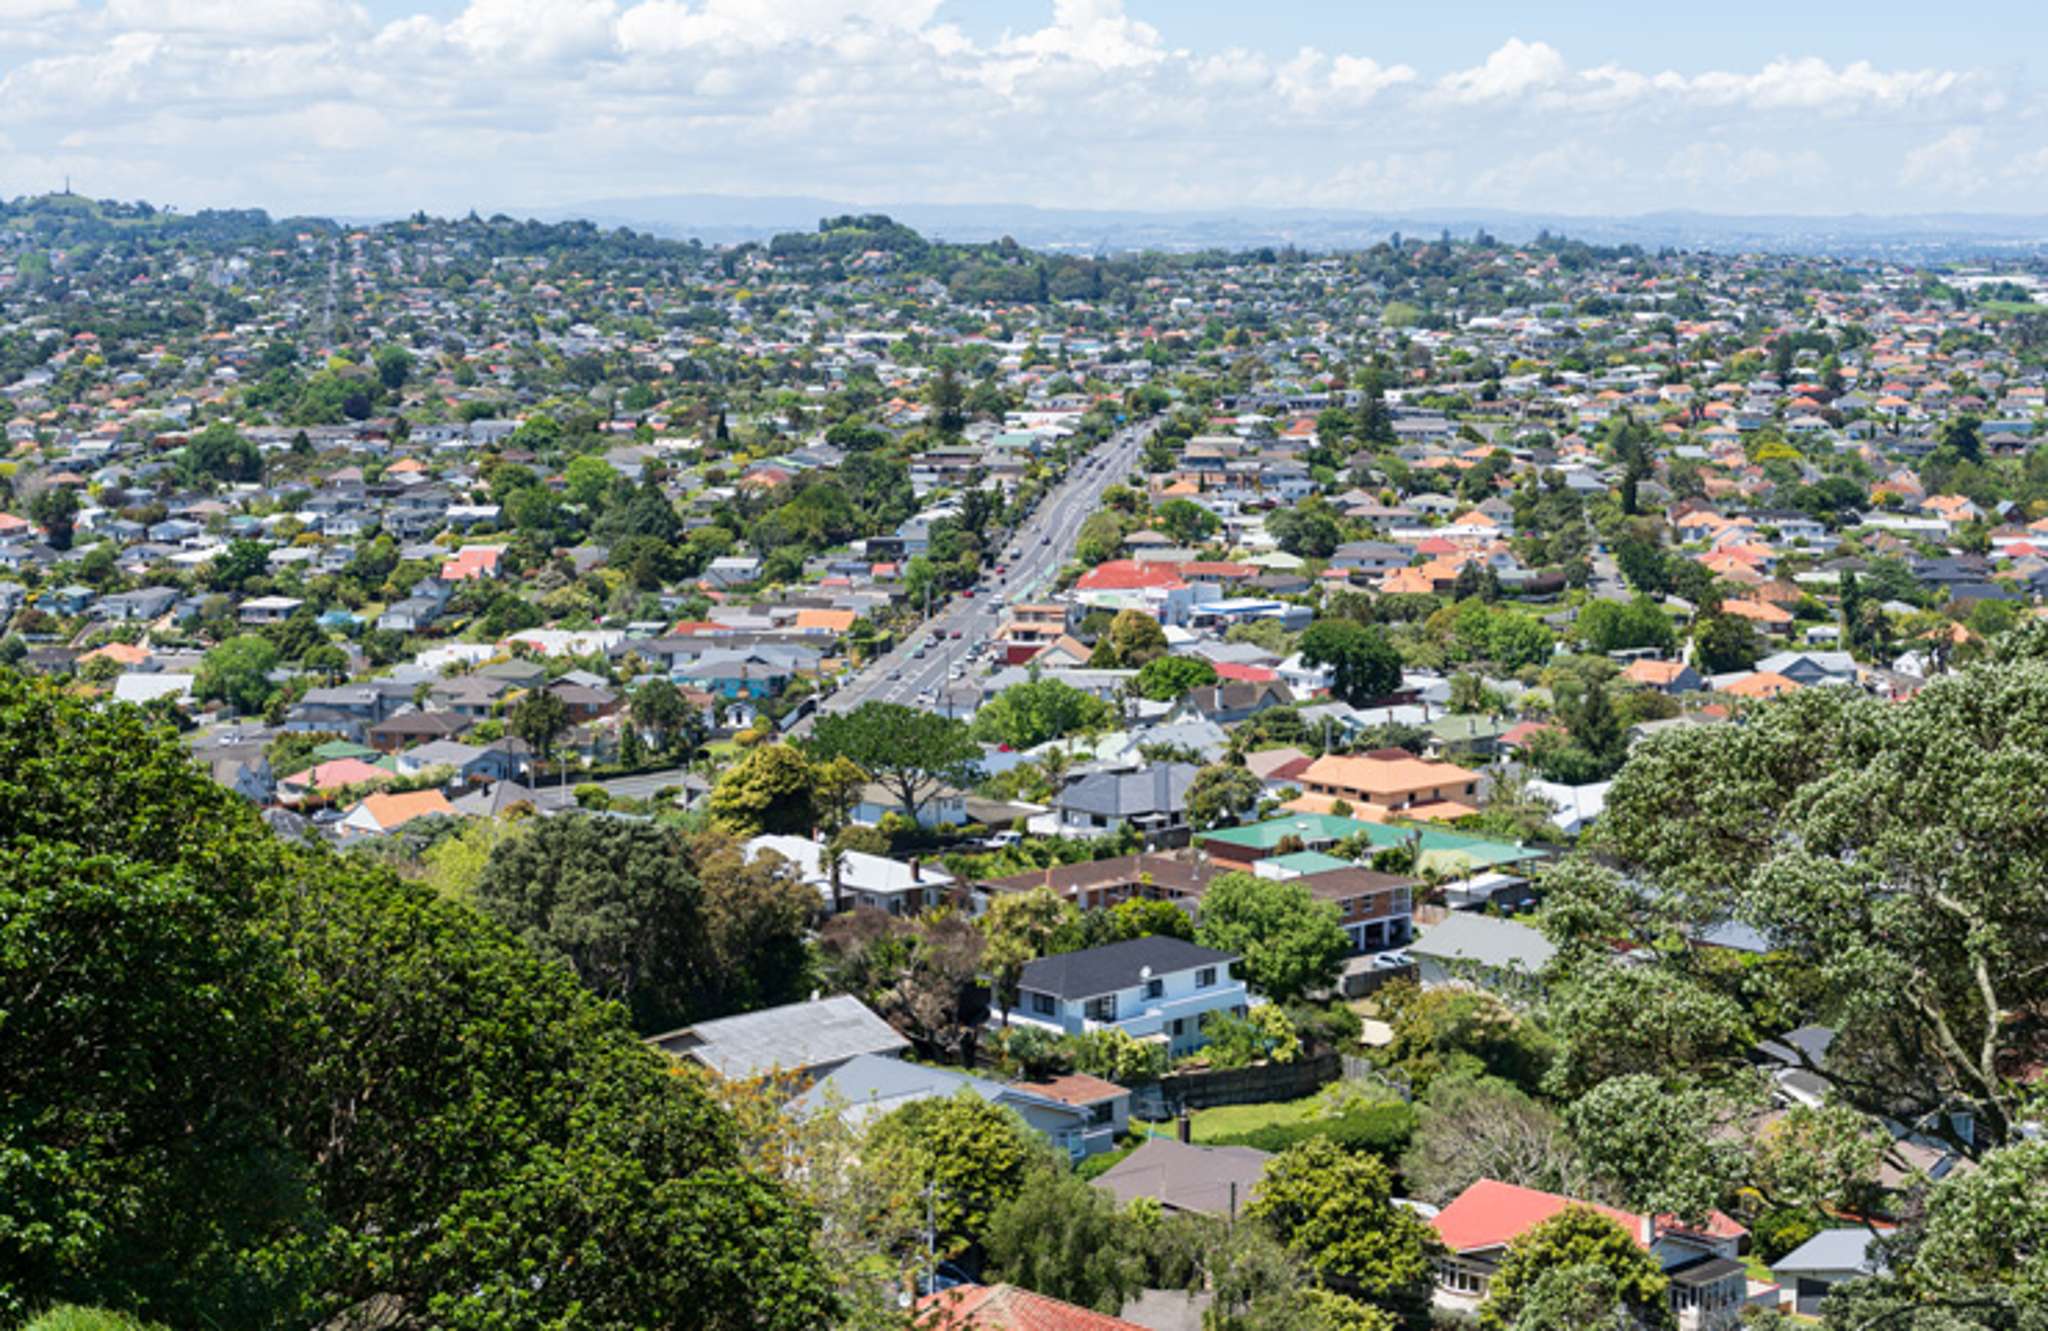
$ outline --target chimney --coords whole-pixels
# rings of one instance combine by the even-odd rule
[[[1652,1247],[1655,1242],[1657,1233],[1655,1217],[1649,1214],[1644,1214],[1639,1219],[1640,1241],[1645,1249]]]
[[[1192,1144],[1192,1115],[1184,1108],[1176,1120],[1176,1131],[1177,1139],[1183,1144]]]
[[[913,881],[922,881],[921,864],[921,858],[913,855],[907,864]]]

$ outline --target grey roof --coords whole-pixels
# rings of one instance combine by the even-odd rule
[[[1150,1197],[1175,1210],[1224,1216],[1229,1214],[1232,1184],[1236,1184],[1236,1200],[1240,1210],[1248,1203],[1270,1157],[1268,1153],[1247,1147],[1201,1147],[1161,1138],[1148,1140],[1130,1155],[1094,1180],[1093,1185],[1112,1194],[1121,1205],[1140,1197]]]
[[[1874,1270],[1869,1249],[1875,1235],[1865,1228],[1836,1228],[1821,1231],[1773,1264],[1773,1274],[1781,1276],[1798,1272],[1870,1272]]]
[[[1494,970],[1518,969],[1532,975],[1541,970],[1555,954],[1556,949],[1538,930],[1515,921],[1462,912],[1454,912],[1419,936],[1408,948],[1416,955],[1442,961],[1466,961]]]
[[[1018,981],[1021,988],[1070,1000],[1092,997],[1138,986],[1147,967],[1152,977],[1237,960],[1233,955],[1160,934],[1038,959],[1024,966]]]
[[[868,1007],[850,995],[834,996],[696,1024],[649,1040],[665,1051],[694,1059],[727,1078],[743,1079],[775,1071],[796,1072],[837,1064],[861,1054],[892,1054],[908,1049],[908,1042]]]
[[[1754,1045],[1755,1052],[1765,1060],[1790,1067],[1804,1067],[1808,1062],[1818,1065],[1822,1063],[1835,1037],[1834,1029],[1819,1025],[1807,1025]]]
[[[863,1054],[853,1057],[799,1095],[788,1107],[799,1117],[806,1119],[835,1106],[842,1116],[858,1123],[917,1101],[950,1097],[966,1090],[991,1103],[1032,1104],[1044,1109],[1083,1118],[1084,1113],[1040,1094],[948,1068],[928,1066],[874,1054]]]
[[[1127,818],[1150,814],[1175,812],[1185,809],[1187,792],[1198,770],[1193,764],[1173,762],[1155,764],[1136,772],[1107,772],[1085,777],[1065,787],[1056,803],[1065,809],[1108,817]]]

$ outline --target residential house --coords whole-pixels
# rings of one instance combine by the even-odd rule
[[[1170,937],[1155,935],[1038,959],[1025,966],[1018,982],[1019,1002],[1009,1018],[1069,1035],[1114,1028],[1141,1039],[1163,1039],[1174,1056],[1191,1053],[1206,1043],[1201,1020],[1213,1011],[1244,1015],[1251,1001],[1243,980],[1231,974],[1236,956]]]
[[[851,995],[836,995],[704,1022],[649,1038],[647,1043],[671,1055],[697,1063],[726,1080],[743,1080],[775,1074],[813,1079],[827,1075],[859,1055],[900,1056],[910,1044],[871,1009]]]
[[[1397,748],[1376,750],[1359,756],[1325,755],[1315,760],[1302,774],[1301,786],[1314,811],[1326,812],[1338,801],[1348,805],[1356,816],[1380,822],[1396,816],[1414,819],[1449,819],[1477,812],[1478,774],[1449,763],[1416,756]]]
[[[1421,981],[1426,987],[1471,980],[1487,987],[1526,985],[1536,981],[1557,950],[1539,930],[1516,921],[1480,914],[1455,911],[1417,937],[1407,949],[1417,962]]]
[[[1071,1105],[1023,1085],[1006,1084],[953,1069],[913,1063],[895,1057],[866,1053],[854,1056],[815,1081],[788,1104],[789,1111],[803,1121],[831,1111],[856,1128],[911,1103],[969,1094],[1015,1113],[1072,1160],[1113,1149],[1115,1134],[1107,1119],[1092,1123],[1089,1109]]]
[[[1227,1220],[1239,1215],[1249,1202],[1271,1156],[1266,1152],[1247,1147],[1206,1147],[1154,1136],[1092,1182],[1124,1206],[1141,1197],[1154,1199],[1164,1211],[1205,1215]]]
[[[343,837],[387,835],[415,819],[432,816],[458,816],[441,791],[431,789],[404,793],[380,792],[367,796],[345,815],[337,826]]]
[[[921,1331],[1149,1331],[1140,1324],[1084,1308],[1010,1284],[962,1285],[928,1294],[916,1303],[915,1324]]]
[[[844,909],[868,908],[899,916],[914,915],[941,904],[956,882],[950,874],[915,857],[906,862],[858,851],[843,851],[839,857],[838,890]],[[749,862],[769,852],[786,860],[801,881],[817,889],[824,912],[834,912],[832,867],[821,844],[805,837],[789,835],[760,835],[744,843]]]
[[[1736,1256],[1743,1229],[1717,1211],[1703,1227],[1682,1226],[1672,1217],[1642,1215],[1486,1178],[1474,1183],[1429,1221],[1445,1250],[1435,1260],[1434,1306],[1450,1317],[1471,1318],[1488,1297],[1490,1283],[1510,1245],[1527,1231],[1574,1206],[1590,1208],[1617,1224],[1659,1263],[1669,1283],[1668,1296],[1680,1331],[1730,1331],[1739,1325],[1748,1294],[1746,1267]]]
[[[1153,763],[1136,771],[1099,772],[1067,783],[1052,800],[1061,835],[1097,835],[1131,825],[1154,845],[1178,838],[1186,832],[1186,793],[1199,769],[1188,762]]]
[[[1772,1273],[1785,1288],[1788,1310],[1806,1317],[1818,1317],[1822,1302],[1835,1285],[1877,1274],[1879,1267],[1871,1248],[1876,1236],[1868,1227],[1841,1227],[1822,1230],[1772,1264]]]

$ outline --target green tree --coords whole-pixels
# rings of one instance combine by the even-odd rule
[[[572,726],[566,705],[558,695],[546,689],[538,688],[530,691],[515,704],[507,716],[507,727],[512,734],[530,746],[543,768],[552,761],[556,743]]]
[[[380,383],[386,391],[395,395],[402,391],[409,379],[413,368],[413,358],[406,348],[396,342],[388,342],[379,346],[374,356],[375,369]]]
[[[1074,734],[1107,727],[1116,714],[1109,704],[1050,675],[1034,677],[1008,687],[988,700],[975,714],[971,735],[981,740],[1023,750]]]
[[[1256,810],[1264,793],[1264,786],[1247,768],[1221,762],[1200,768],[1190,785],[1186,797],[1187,815],[1190,825],[1198,830],[1213,828],[1227,821],[1234,821]]]
[[[1677,641],[1671,618],[1652,597],[1639,593],[1627,602],[1596,600],[1586,605],[1579,613],[1576,626],[1580,639],[1590,651],[1602,653],[1647,648],[1670,651]]]
[[[1247,1218],[1265,1224],[1284,1245],[1327,1282],[1404,1315],[1420,1315],[1426,1306],[1431,1275],[1430,1255],[1436,1245],[1430,1228],[1409,1210],[1392,1204],[1392,1178],[1386,1167],[1371,1154],[1347,1152],[1327,1138],[1314,1138],[1290,1147],[1267,1162],[1246,1211]]]
[[[1167,936],[1192,941],[1195,926],[1187,910],[1170,901],[1146,897],[1132,897],[1110,908],[1109,914],[1118,938],[1125,940],[1149,936]]]
[[[1311,666],[1328,667],[1333,674],[1332,694],[1352,706],[1364,706],[1397,691],[1401,682],[1401,657],[1396,649],[1378,625],[1363,625],[1347,620],[1318,620],[1304,632],[1298,645],[1303,662]]]
[[[594,454],[584,454],[571,459],[564,470],[565,491],[569,499],[589,512],[600,505],[619,473],[602,457]]]
[[[215,555],[210,564],[210,583],[214,588],[224,591],[238,590],[250,578],[265,574],[268,569],[268,552],[265,546],[256,541],[238,537],[232,540]]]
[[[906,816],[915,821],[941,786],[964,786],[972,783],[982,754],[964,722],[894,703],[868,701],[848,712],[820,715],[807,748],[813,759],[845,758],[895,795]]]
[[[1174,498],[1160,505],[1155,511],[1155,516],[1161,528],[1178,543],[1185,545],[1195,544],[1205,539],[1220,528],[1221,520],[1210,510],[1185,498]]]
[[[51,485],[37,492],[29,502],[29,517],[44,530],[45,541],[54,549],[65,552],[72,546],[79,503],[76,493],[68,487]]]
[[[1666,1295],[1669,1283],[1656,1260],[1619,1224],[1591,1208],[1574,1205],[1529,1229],[1511,1243],[1490,1283],[1489,1294],[1480,1311],[1480,1326],[1487,1331],[1507,1331],[1521,1327],[1523,1310],[1548,1272],[1570,1269],[1580,1281],[1593,1282],[1608,1295],[1604,1306],[1597,1310],[1601,1322],[1624,1315],[1647,1328],[1671,1328],[1677,1324]],[[1553,1282],[1542,1294],[1546,1313],[1555,1306],[1557,1291]],[[1561,1322],[1547,1321],[1544,1331],[1564,1331]]]
[[[815,770],[802,752],[793,746],[779,743],[758,746],[719,776],[709,796],[708,809],[715,823],[740,838],[766,834],[806,835],[817,822]]]
[[[702,711],[689,703],[670,680],[658,676],[640,685],[634,690],[629,706],[629,713],[636,726],[654,733],[661,754],[686,762],[693,761],[709,738],[709,730]]]
[[[1006,1201],[1021,1194],[1035,1174],[1051,1172],[1053,1163],[1046,1140],[1011,1111],[964,1089],[953,1097],[917,1101],[878,1119],[868,1133],[864,1151],[872,1169],[903,1191],[929,1197],[936,1245],[942,1257],[982,1242],[989,1232],[991,1220]]]
[[[1316,900],[1304,884],[1290,880],[1267,880],[1234,871],[1215,877],[1205,890],[1195,939],[1199,945],[1236,954],[1249,985],[1279,1003],[1294,1000],[1333,985],[1350,947],[1335,904]]]
[[[1132,682],[1133,692],[1149,700],[1163,702],[1175,701],[1195,689],[1215,684],[1219,678],[1214,666],[1206,660],[1194,657],[1162,656],[1146,663]]]
[[[1747,1165],[1748,1144],[1737,1139],[1743,1119],[1735,1104],[1707,1088],[1692,1086],[1671,1087],[1665,1079],[1643,1073],[1609,1078],[1567,1106],[1564,1119],[1589,1166],[1633,1209],[1652,1214],[1670,1213],[1692,1223],[1705,1223],[1711,1209],[1738,1183]]]
[[[1759,637],[1749,621],[1715,607],[1701,610],[1695,621],[1693,640],[1695,664],[1705,673],[1714,674],[1737,672],[1752,669],[1762,653]]]
[[[814,1328],[837,1315],[830,1280],[812,1249],[813,1217],[778,1184],[743,1163],[730,1119],[633,1036],[614,1009],[462,906],[360,861],[272,837],[253,809],[194,766],[176,736],[131,707],[98,713],[48,687],[0,676],[0,758],[13,779],[0,786],[0,1001],[10,1037],[0,1045],[0,1182],[9,1235],[0,1246],[0,1315],[12,1323],[59,1301],[123,1308],[174,1326],[328,1325],[380,1307],[390,1327],[511,1328],[658,1326],[688,1306],[698,1324],[730,1331]]]
[[[1156,618],[1140,610],[1122,610],[1114,616],[1106,632],[1096,644],[1091,659],[1092,667],[1109,669],[1139,669],[1152,660],[1165,656],[1169,649],[1163,629]]]
[[[195,478],[205,478],[225,482],[246,482],[260,480],[264,468],[258,450],[229,423],[216,420],[192,436],[184,451],[183,464],[188,474]]]
[[[985,1241],[991,1277],[1073,1304],[1113,1315],[1144,1286],[1145,1259],[1133,1244],[1134,1228],[1119,1212],[1112,1196],[1073,1174],[1048,1170],[1031,1173],[1020,1191],[997,1206],[990,1219]]]
[[[279,665],[277,650],[267,638],[253,634],[242,634],[228,639],[207,652],[201,661],[194,684],[195,695],[200,698],[226,701],[242,714],[251,715],[262,713],[276,690],[267,675]]]
[[[1022,893],[1005,893],[994,897],[977,924],[987,943],[983,961],[995,981],[996,999],[1002,1011],[1003,1024],[1008,1026],[1008,1014],[1016,1002],[1018,980],[1025,965],[1047,954],[1060,931],[1073,923],[1075,910],[1049,887],[1038,887]]]

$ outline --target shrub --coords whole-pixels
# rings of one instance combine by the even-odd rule
[[[1220,1135],[1211,1139],[1211,1144],[1247,1146],[1275,1154],[1303,1141],[1326,1138],[1348,1152],[1367,1152],[1393,1160],[1405,1148],[1419,1121],[1413,1106],[1392,1101],[1354,1109],[1340,1115],[1285,1124],[1273,1124],[1240,1133]]]

